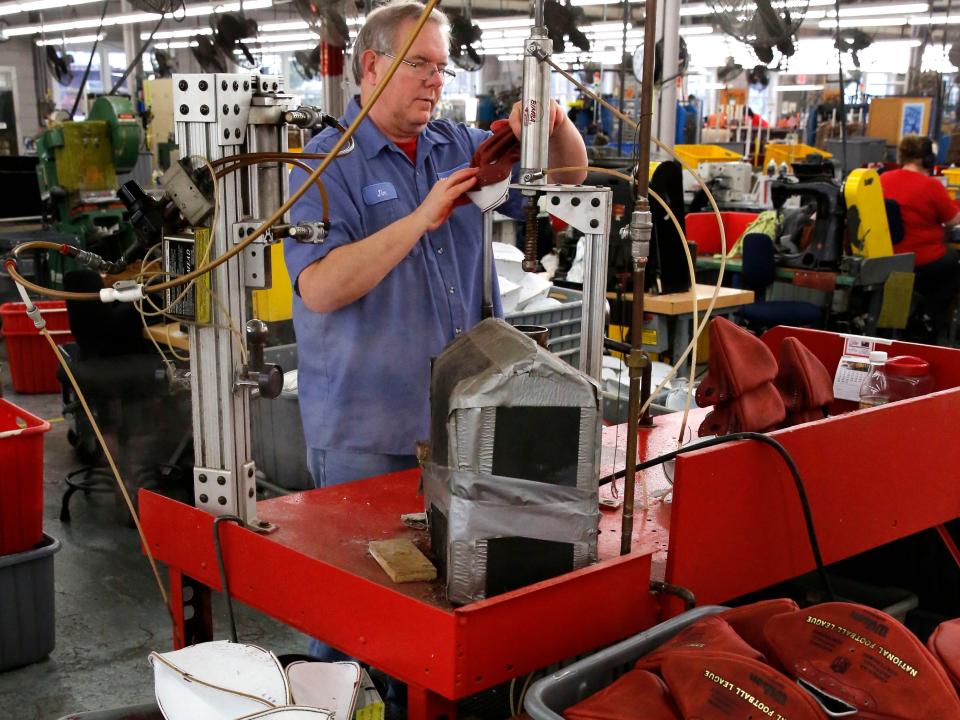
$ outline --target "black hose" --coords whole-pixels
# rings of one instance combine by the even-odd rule
[[[154,37],[160,26],[164,22],[165,18],[162,14],[148,37],[135,56],[123,73],[120,78],[113,86],[107,95],[115,95],[119,88],[125,81],[131,72],[142,60],[142,55],[149,47],[153,41]]]
[[[794,480],[797,492],[802,508],[808,537],[818,574],[824,587],[825,598],[829,601],[835,601],[836,597],[824,565],[804,482],[793,459],[781,443],[765,434],[754,432],[738,432],[727,435],[703,440],[637,464],[636,470],[640,471],[661,464],[687,452],[708,448],[736,440],[754,440],[765,444],[776,450],[787,466]],[[625,476],[625,468],[603,479],[608,482]]]
[[[242,519],[233,515],[223,515],[215,518],[213,525],[213,532],[214,546],[222,590],[226,601],[230,628],[230,637],[232,642],[238,642],[238,638],[231,594],[229,590],[228,581],[225,568],[219,531],[219,527],[222,522],[234,522],[241,527],[245,526]]]
[[[88,61],[72,107],[68,118],[72,120],[78,107],[81,98],[91,69],[93,59],[96,53],[98,45],[103,22],[107,9],[109,0],[104,0],[98,27]],[[105,69],[101,67],[101,87],[103,87],[103,81]],[[109,74],[109,66],[105,71]]]

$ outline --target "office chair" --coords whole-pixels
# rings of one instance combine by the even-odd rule
[[[766,290],[776,279],[776,259],[773,243],[767,235],[752,233],[745,236],[743,240],[741,281],[743,287],[755,291],[755,303],[741,307],[738,314],[745,326],[757,334],[777,325],[786,325],[802,327],[819,327],[823,319],[823,311],[821,307],[811,302],[781,300],[769,301],[765,299]]]
[[[171,395],[163,361],[143,335],[143,325],[136,308],[129,304],[67,301],[67,313],[76,343],[65,349],[68,364],[104,435],[111,443],[121,474],[129,485],[154,484],[158,466],[176,465],[186,448],[181,436],[190,432],[189,402],[185,398]],[[61,369],[57,372],[63,387],[64,415],[72,424],[68,437],[82,459],[92,465],[66,475],[67,488],[61,503],[61,521],[70,522],[69,502],[75,492],[115,492],[115,483],[111,474],[94,465],[99,458],[99,448],[70,383]],[[100,274],[87,270],[65,272],[63,283],[66,290],[78,292],[98,292],[103,286]],[[118,494],[118,515],[126,518],[126,509]],[[133,498],[135,487],[128,487]]]

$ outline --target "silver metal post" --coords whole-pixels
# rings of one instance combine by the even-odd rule
[[[605,232],[585,235],[586,248],[584,274],[584,301],[581,334],[581,358],[580,369],[595,379],[602,380],[602,365],[603,343],[608,303],[606,297],[609,224]]]
[[[483,288],[481,318],[485,319],[493,316],[493,252],[492,247],[493,225],[493,211],[483,212],[483,231],[482,235],[483,251],[482,263],[483,267]]]
[[[679,46],[680,0],[664,0],[662,7],[662,33],[663,45],[662,84],[660,90],[658,121],[659,131],[657,135],[664,144],[672,149],[675,143],[676,129],[677,79],[679,67]]]
[[[544,171],[548,163],[549,121],[550,81],[549,66],[541,60],[552,53],[552,42],[547,35],[545,27],[534,25],[524,47],[523,78],[521,101],[521,136],[520,181],[525,184],[546,184],[546,175]]]

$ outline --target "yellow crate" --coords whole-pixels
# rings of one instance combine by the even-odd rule
[[[697,167],[700,163],[709,162],[736,162],[742,160],[742,154],[716,145],[702,144],[680,144],[674,146],[674,151],[680,159],[693,167]]]
[[[774,160],[778,167],[783,162],[790,164],[804,160],[808,155],[815,154],[828,159],[832,157],[832,153],[804,144],[779,144],[771,143],[766,146],[763,167],[765,167],[769,164],[770,160]]]

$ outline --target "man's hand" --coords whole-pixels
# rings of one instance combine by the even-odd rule
[[[480,168],[472,168],[468,167],[457,171],[435,183],[427,196],[418,208],[413,213],[424,227],[426,231],[433,231],[447,220],[454,207],[455,201],[465,192],[471,189],[477,181],[475,177]]]
[[[557,129],[566,122],[568,118],[558,103],[554,100],[550,100],[549,106],[548,135],[552,136]],[[508,120],[511,128],[518,139],[521,139],[521,102],[516,102],[512,109]]]

